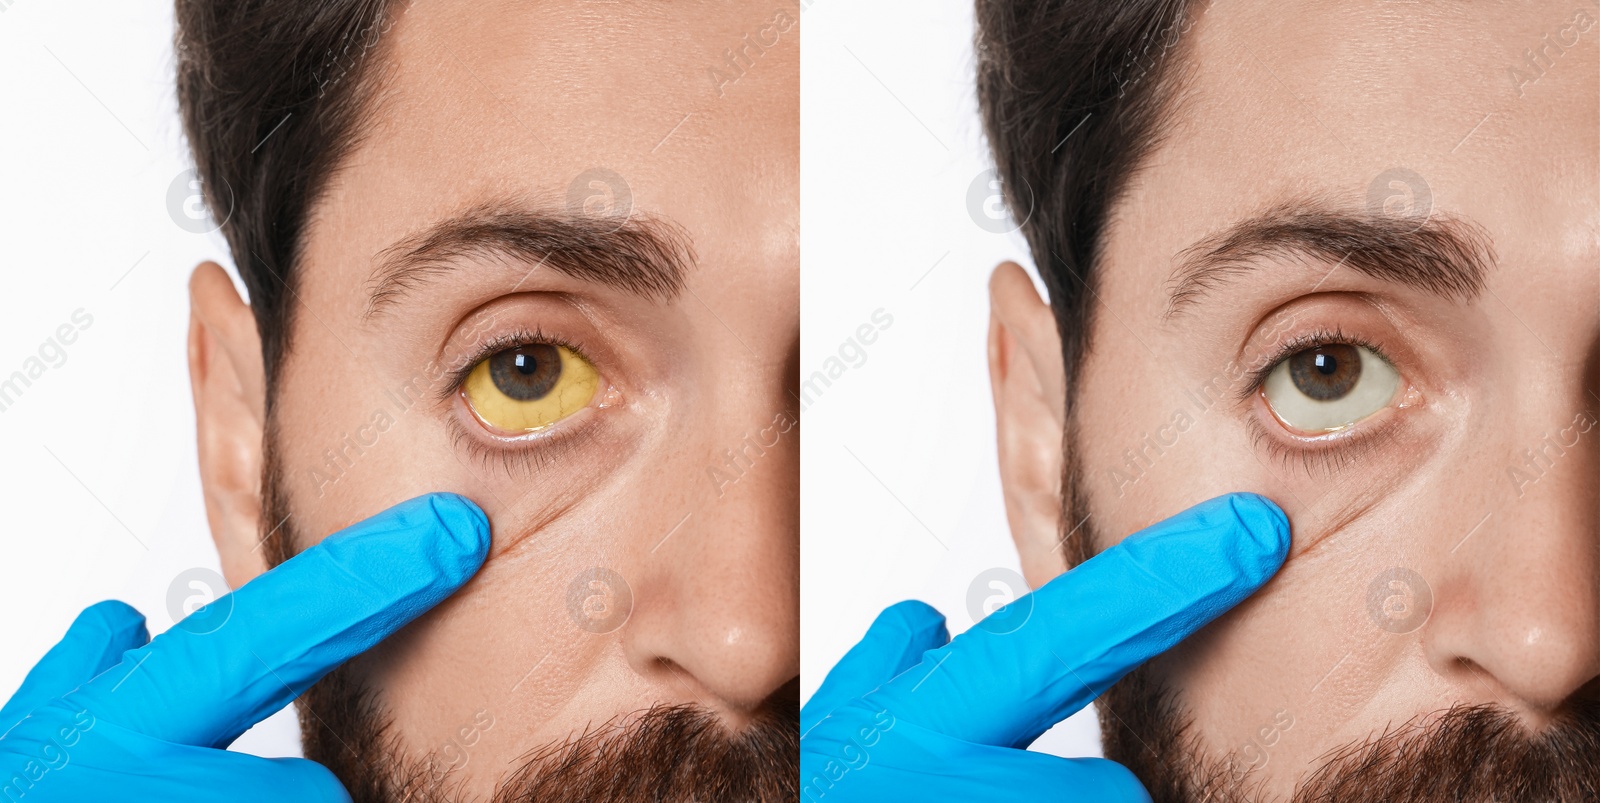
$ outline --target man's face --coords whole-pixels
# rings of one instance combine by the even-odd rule
[[[1139,760],[1213,766],[1273,797],[1289,795],[1337,750],[1412,724],[1426,726],[1453,705],[1488,706],[1514,717],[1513,737],[1583,732],[1593,739],[1600,658],[1600,139],[1600,9],[1592,0],[1559,0],[1527,7],[1370,3],[1284,9],[1280,3],[1197,3],[1179,60],[1193,73],[1158,147],[1115,212],[1101,265],[1091,350],[1076,385],[1076,449],[1091,531],[1115,539],[1222,492],[1256,491],[1280,503],[1293,525],[1293,548],[1283,571],[1254,598],[1149,668],[1192,719],[1193,752]],[[1369,347],[1399,374],[1393,393],[1343,405],[1349,425],[1329,433],[1291,433],[1282,418],[1312,422],[1291,397],[1302,385],[1277,386],[1283,409],[1252,390],[1253,373],[1290,351],[1325,341]],[[1319,210],[1297,224],[1370,224],[1350,237],[1321,236],[1322,251],[1291,244],[1235,249],[1174,308],[1171,297],[1192,260],[1220,247],[1235,225],[1276,209]],[[1491,248],[1477,288],[1466,271],[1474,242]],[[1435,259],[1372,247],[1374,233],[1405,249],[1432,243]],[[1510,755],[1459,756],[1449,768],[1493,768]],[[1593,741],[1563,772],[1596,772]],[[1365,790],[1342,788],[1341,800],[1398,777],[1374,768]],[[1382,366],[1368,362],[1359,383],[1382,381]]]
[[[798,328],[798,9],[743,5],[423,3],[408,8],[385,36],[381,59],[390,74],[371,120],[313,216],[299,273],[291,348],[275,394],[275,467],[293,550],[418,493],[453,490],[488,512],[494,541],[486,566],[462,592],[349,668],[388,716],[393,747],[469,795],[485,796],[531,752],[657,705],[688,705],[711,713],[731,735],[795,706],[798,659],[798,427],[794,393]],[[454,382],[491,353],[531,343],[564,345],[594,366],[595,393],[575,384],[546,427],[514,439],[504,414],[471,404]]]

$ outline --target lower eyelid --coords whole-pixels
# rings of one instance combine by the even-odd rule
[[[1299,435],[1288,431],[1277,420],[1266,400],[1258,391],[1253,396],[1246,417],[1254,447],[1265,450],[1274,460],[1285,462],[1298,459],[1307,472],[1335,473],[1350,464],[1360,462],[1373,450],[1380,447],[1384,432],[1400,423],[1394,415],[1402,409],[1394,403],[1340,431],[1319,435]],[[1402,397],[1406,396],[1413,390],[1408,383]]]
[[[592,422],[583,421],[573,422],[572,418],[587,418],[590,411],[586,409],[544,430],[511,438],[493,435],[471,419],[473,414],[462,399],[460,409],[452,409],[448,415],[447,427],[454,447],[465,451],[474,461],[487,467],[503,469],[508,476],[539,472],[560,459],[581,441],[585,431]]]
[[[592,430],[602,424],[596,417],[625,404],[623,392],[601,375],[600,388],[591,402],[582,409],[539,431],[515,435],[504,435],[489,431],[479,420],[464,392],[454,392],[445,416],[453,447],[463,450],[476,462],[487,467],[503,469],[507,475],[538,473],[582,446]]]

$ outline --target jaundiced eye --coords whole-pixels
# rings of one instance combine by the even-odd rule
[[[1304,432],[1318,434],[1341,430],[1379,411],[1395,397],[1401,379],[1393,366],[1370,349],[1353,344],[1331,343],[1297,352],[1283,359],[1270,370],[1261,391],[1275,416],[1288,427]]]
[[[599,385],[599,377],[593,366],[581,356],[566,347],[547,343],[534,343],[500,351],[484,359],[471,369],[463,387],[463,394],[476,417],[490,429],[510,434],[520,434],[539,431],[581,410],[593,400]]]

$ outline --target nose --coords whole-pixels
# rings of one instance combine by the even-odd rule
[[[1530,439],[1534,450],[1514,449],[1516,473],[1497,471],[1506,483],[1504,499],[1441,563],[1434,612],[1424,641],[1429,661],[1442,676],[1458,678],[1468,689],[1485,687],[1496,698],[1537,719],[1548,717],[1576,695],[1593,692],[1600,668],[1600,509],[1597,505],[1600,430],[1581,414],[1546,433],[1548,440]]]
[[[799,571],[798,424],[787,412],[750,427],[741,439],[714,450],[704,465],[682,468],[702,483],[697,504],[672,528],[648,558],[649,569],[624,637],[625,649],[633,671],[683,687],[697,700],[736,718],[751,714],[799,675]]]

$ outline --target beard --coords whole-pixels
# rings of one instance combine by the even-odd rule
[[[774,803],[798,799],[799,698],[797,680],[774,694],[738,733],[729,732],[714,713],[695,705],[660,705],[594,726],[563,741],[528,750],[504,777],[492,796],[493,803],[588,801],[758,801]],[[297,700],[304,756],[325,766],[344,784],[354,803],[453,803],[470,799],[460,791],[461,779],[450,770],[455,764],[434,753],[414,755],[403,750],[376,689],[370,688],[348,664],[334,669]],[[310,543],[295,534],[276,449],[274,428],[269,424],[264,446],[262,530],[267,532],[263,544],[270,567],[292,557],[298,544]]]
[[[1292,803],[1477,803],[1593,803],[1600,800],[1600,699],[1575,699],[1542,731],[1530,734],[1513,714],[1494,705],[1456,706],[1324,753],[1319,766],[1293,791]],[[1259,790],[1262,780],[1234,759],[1211,756],[1191,733],[1190,720],[1175,689],[1163,683],[1149,664],[1135,668],[1097,700],[1104,756],[1128,768],[1142,781],[1154,803],[1252,803],[1271,799]],[[1094,529],[1078,475],[1069,433],[1064,483],[1064,522],[1082,522],[1064,536],[1063,549],[1069,568],[1092,556],[1094,544],[1108,544]]]
[[[716,716],[695,706],[656,706],[623,722],[610,722],[560,742],[537,748],[524,755],[498,786],[491,799],[495,803],[519,801],[760,801],[774,803],[798,799],[798,701],[791,697],[762,711],[754,722],[737,735],[728,734]],[[355,802],[404,801],[408,803],[439,803],[469,799],[456,789],[450,763],[436,755],[408,756],[388,733],[387,721],[372,689],[360,685],[345,667],[340,667],[313,687],[298,700],[305,757],[326,766],[340,779]]]
[[[1495,705],[1458,706],[1325,753],[1321,764],[1294,790],[1293,803],[1374,803],[1411,802],[1590,803],[1600,799],[1600,702],[1585,700],[1569,707],[1537,734],[1529,734],[1515,716]],[[1174,691],[1160,683],[1146,665],[1125,677],[1098,700],[1105,756],[1129,768],[1144,783],[1155,803],[1242,803],[1268,800],[1247,767],[1208,755],[1189,734],[1189,721]]]

